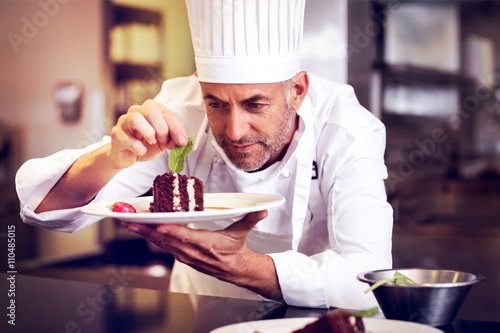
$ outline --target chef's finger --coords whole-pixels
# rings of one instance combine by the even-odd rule
[[[166,121],[164,117],[164,113],[168,111],[164,107],[156,105],[149,108],[147,113],[145,115],[148,121],[154,129],[155,133],[155,140],[159,146],[162,151],[166,149],[166,143],[170,140],[168,136],[169,136],[169,126]]]
[[[163,234],[167,234],[171,235],[176,238],[180,239],[182,241],[187,242],[190,237],[194,234],[196,234],[202,231],[203,230],[198,230],[190,228],[186,226],[177,224],[163,224],[165,225],[161,225],[157,226],[156,231]]]
[[[163,249],[168,251],[172,251],[174,249],[169,245],[170,241],[168,236],[161,234],[156,231],[156,227],[152,225],[139,224],[135,223],[123,223],[121,225],[128,230],[137,234],[141,236]]]
[[[124,131],[138,139],[143,141],[151,145],[157,144],[156,133],[155,129],[150,122],[144,115],[141,111],[132,111],[127,114],[127,117],[122,127],[123,127]]]
[[[168,149],[172,149],[176,146],[185,146],[188,141],[188,137],[185,126],[180,120],[176,114],[167,109],[167,112],[163,113],[164,118],[168,126],[169,134],[168,136],[169,140],[164,144]]]
[[[163,105],[153,100],[149,99],[144,102],[141,106],[132,106],[127,113],[134,113],[136,112],[142,114],[149,123],[154,132],[144,129],[144,139],[150,144],[155,144],[157,140],[160,150],[170,149],[174,148],[176,145],[183,146],[187,143],[187,133],[183,123],[179,120],[178,116]],[[151,139],[154,134],[155,140]]]
[[[130,222],[121,222],[121,226],[132,232],[142,235],[142,236],[152,234],[150,233],[155,232],[155,228],[154,227],[149,225],[136,223]]]
[[[116,126],[111,129],[112,144],[113,148],[121,151],[126,150],[131,152],[137,156],[142,156],[147,152],[147,148],[142,141],[138,139],[134,136],[130,136],[127,132],[124,132],[120,127]]]

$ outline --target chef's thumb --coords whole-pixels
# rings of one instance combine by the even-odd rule
[[[243,233],[248,234],[255,225],[260,221],[265,218],[268,214],[267,210],[262,210],[264,211],[260,211],[249,213],[240,220],[232,224],[225,229],[225,231],[235,233]]]

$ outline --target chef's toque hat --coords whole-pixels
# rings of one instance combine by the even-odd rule
[[[300,46],[302,38],[305,0],[186,0],[187,11],[190,25],[198,77],[201,82],[224,83],[266,83],[281,82],[292,78],[300,69]]]

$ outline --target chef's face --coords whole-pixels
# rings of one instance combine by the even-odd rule
[[[297,103],[297,90],[294,82],[290,81],[286,84],[281,83],[259,84],[233,84],[201,83],[207,117],[217,142],[234,165],[240,169],[250,172],[266,168],[284,155],[296,129],[296,111],[300,105],[302,98]]]

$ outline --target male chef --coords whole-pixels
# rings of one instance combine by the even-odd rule
[[[248,214],[237,222],[223,220],[190,225],[123,223],[125,228],[144,237],[176,257],[170,282],[170,290],[195,294],[274,300],[295,306],[361,309],[376,305],[375,299],[355,277],[362,272],[391,267],[392,210],[387,202],[384,184],[387,172],[384,162],[385,132],[383,124],[360,104],[350,86],[325,80],[300,69],[300,51],[305,0],[290,0],[186,0],[197,71],[195,75],[167,80],[156,98],[131,107],[102,141],[85,149],[62,151],[46,158],[27,161],[17,173],[16,180],[23,222],[53,230],[73,232],[98,221],[99,217],[82,214],[80,208],[89,203],[138,196],[148,191],[156,176],[168,171],[167,160],[169,152],[175,145],[184,146],[190,136],[194,138],[195,148],[187,158],[184,174],[201,178],[207,193],[270,193],[287,198],[282,206]]]

